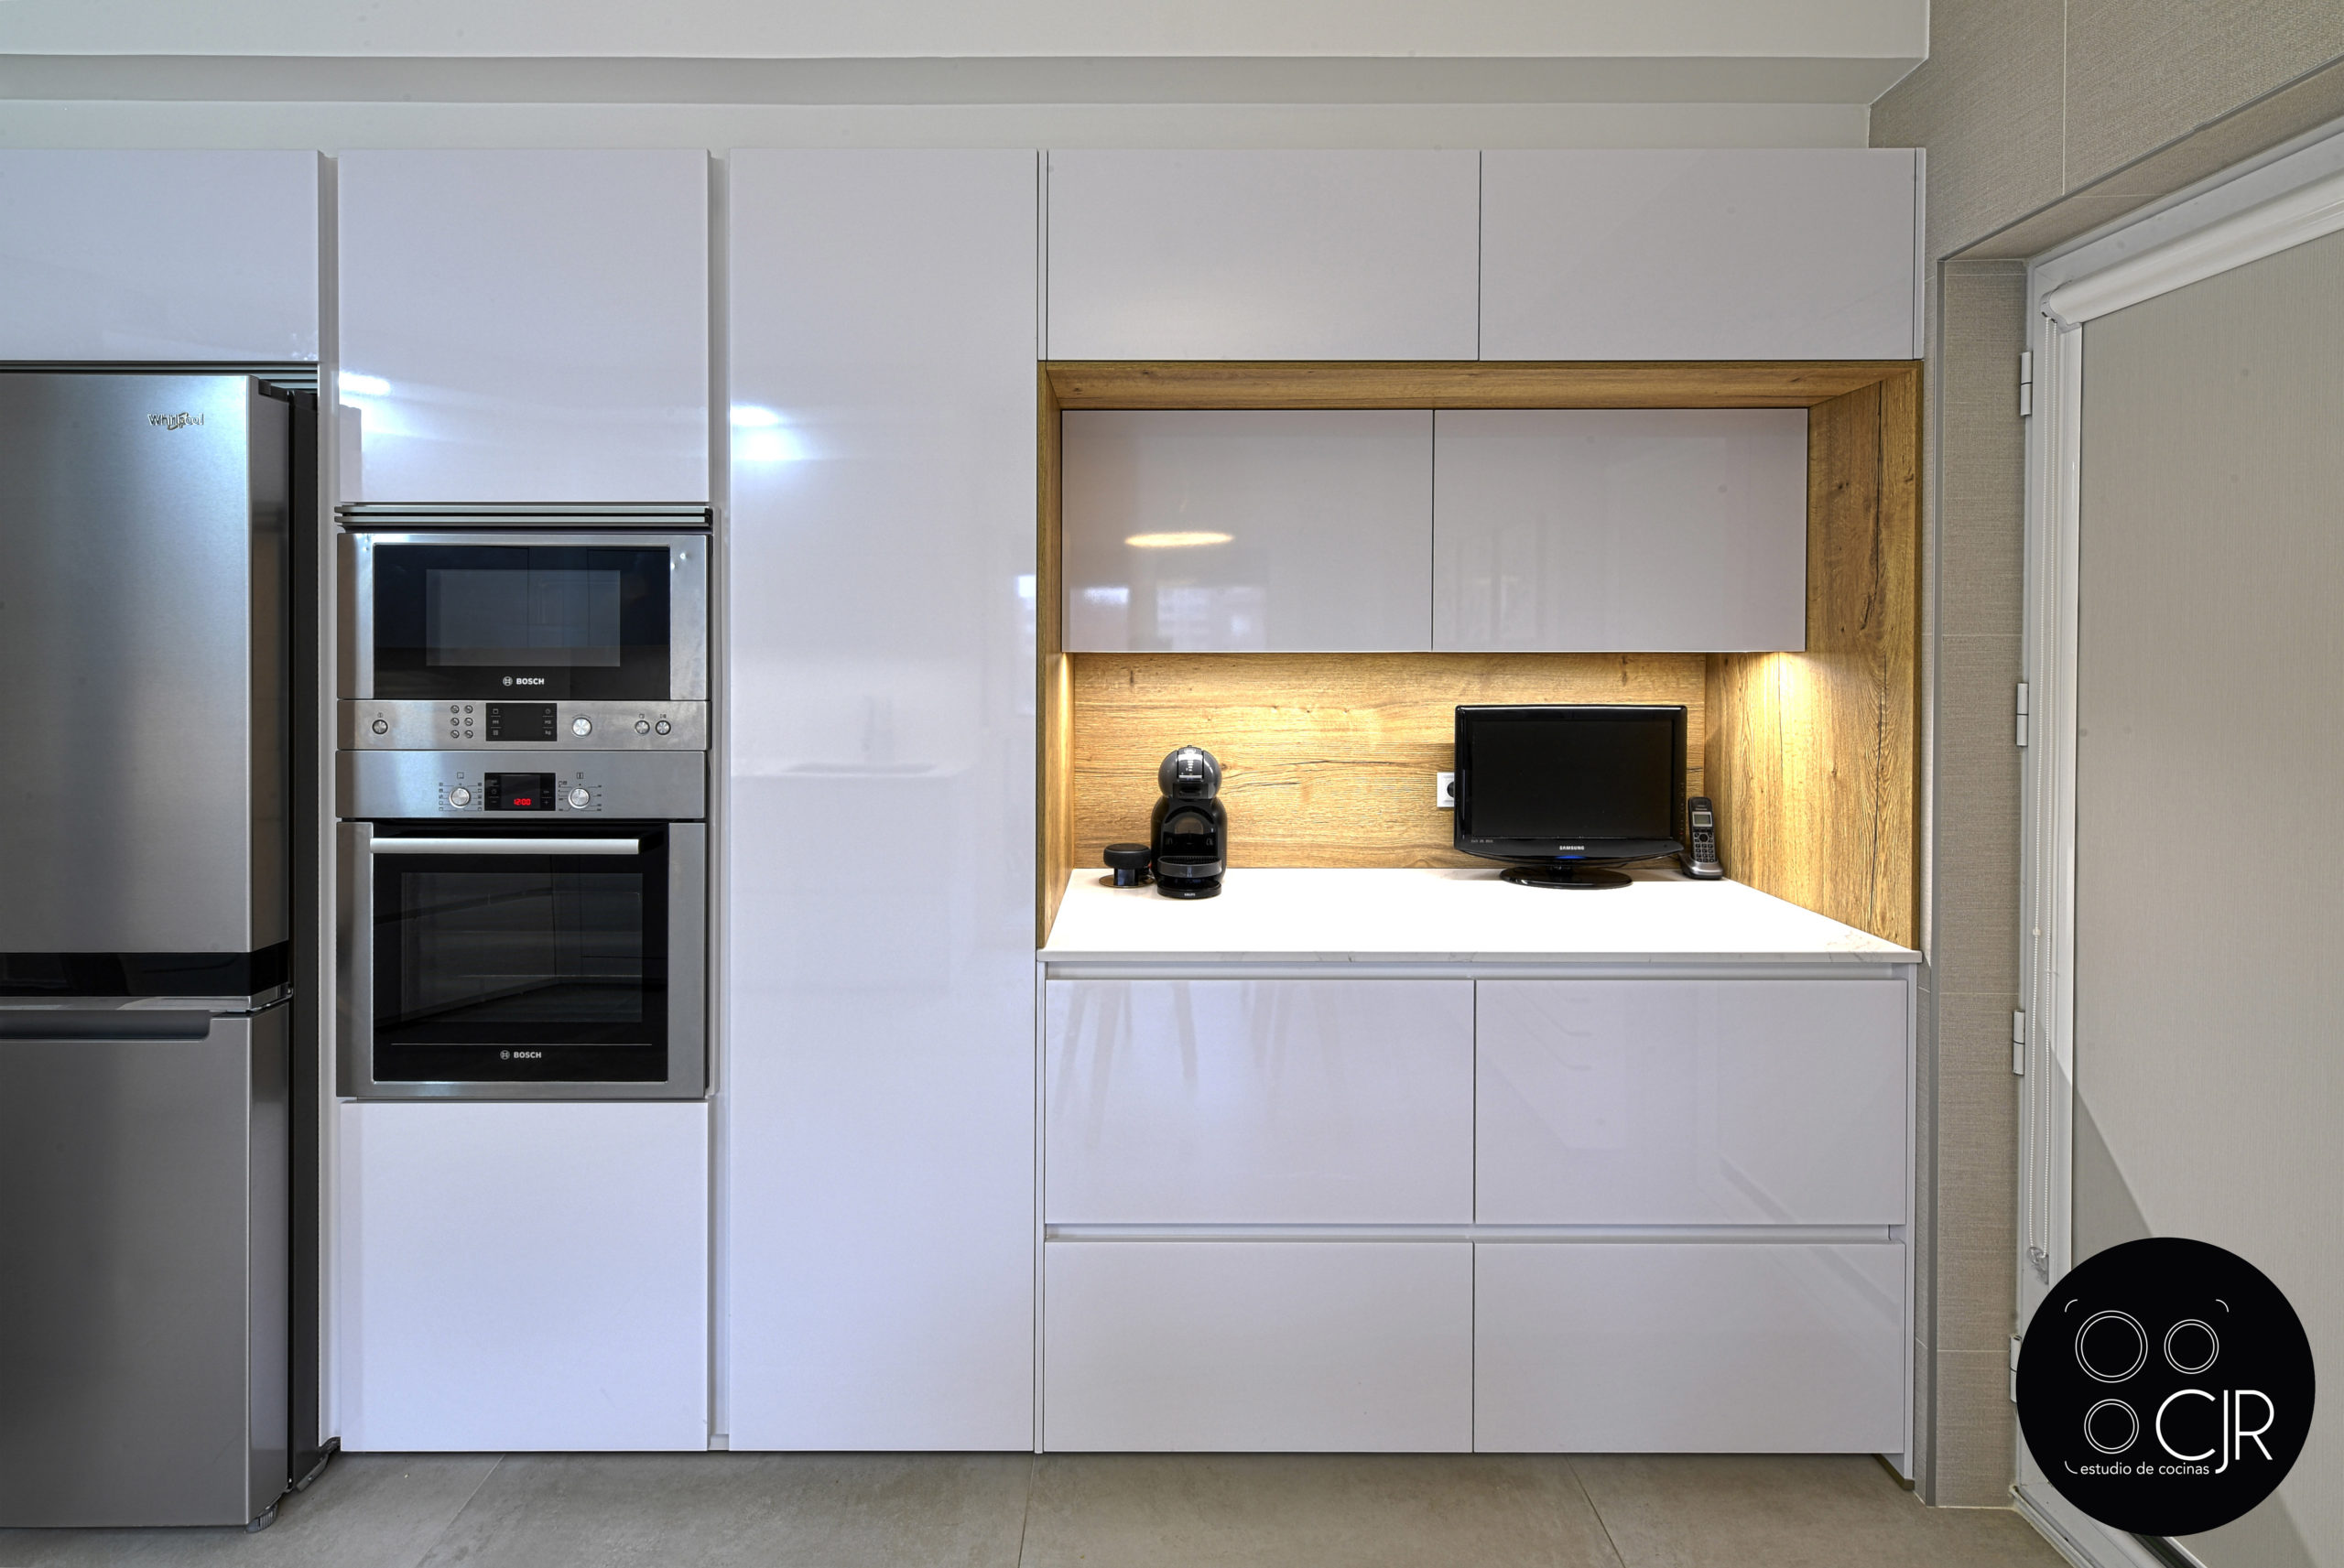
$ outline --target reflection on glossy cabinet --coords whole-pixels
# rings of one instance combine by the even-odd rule
[[[733,1448],[1030,1449],[1034,1438],[1035,1009],[1033,875],[1036,155],[1012,151],[750,151],[730,157],[732,421],[727,837],[724,866],[730,1436]]]
[[[1830,1244],[1638,1242],[1486,1243],[1475,1247],[1474,1446],[1481,1452],[1902,1453],[1905,1446],[1905,1261],[1903,1243]]]
[[[1479,155],[1471,151],[1287,150],[1080,151],[1048,154],[1048,357],[1060,360],[1291,359],[1472,359],[1476,354]]]
[[[307,151],[5,149],[0,157],[0,361],[306,362],[319,358],[319,156]]]
[[[1805,646],[1807,481],[1806,410],[1443,410],[1435,414],[1434,648],[1443,651],[1698,652],[1801,649]]]
[[[702,1103],[343,1103],[339,1108],[341,1438],[349,1451],[705,1450],[707,1446],[708,1109]]]
[[[1904,1224],[1906,1218],[1907,987],[1898,979],[1636,980],[1484,980],[1477,986],[1477,1218],[1484,1224]]]
[[[1069,411],[1062,416],[1064,567],[1067,647],[1074,652],[1421,651],[1429,647],[1434,423],[1429,410],[1306,411]]]
[[[355,502],[705,502],[709,497],[708,157],[698,149],[352,151],[339,158],[342,499]]]
[[[1044,1445],[1051,1451],[1254,1451],[1462,1452],[1472,1446],[1472,1248],[1463,1241],[1053,1241],[1046,1245]]]
[[[1047,983],[1046,1217],[1052,1223],[1464,1223],[1472,1211],[1472,983],[1468,980],[1054,980]]]
[[[1915,357],[1917,155],[1907,149],[1801,148],[1716,150],[1513,150],[1482,154],[1481,355],[1496,360],[1903,359]]]

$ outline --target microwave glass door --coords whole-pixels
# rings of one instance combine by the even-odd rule
[[[565,853],[560,837],[547,836],[544,853],[511,853],[511,839],[485,840],[500,853],[449,852],[457,840],[440,836],[401,853],[395,838],[376,838],[374,862],[373,1076],[377,1083],[659,1083],[668,1078],[668,828],[653,825],[612,825],[602,837]],[[635,853],[606,852],[630,840]]]
[[[381,544],[374,550],[374,695],[382,698],[471,698],[521,696],[591,701],[660,701],[669,697],[670,579],[668,551],[637,546],[439,544]]]

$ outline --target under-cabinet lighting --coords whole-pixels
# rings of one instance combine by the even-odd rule
[[[1126,537],[1125,544],[1129,546],[1145,548],[1172,548],[1218,545],[1232,542],[1233,536],[1226,533],[1205,531],[1176,531],[1136,535]]]
[[[730,422],[735,428],[766,428],[777,427],[784,423],[782,416],[772,409],[755,406],[736,406],[730,408]]]
[[[386,378],[347,371],[339,373],[338,383],[340,390],[345,394],[378,396],[387,395],[392,389]]]

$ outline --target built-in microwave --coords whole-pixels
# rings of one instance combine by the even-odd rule
[[[560,760],[526,752],[345,752],[339,759],[340,832],[339,1094],[360,1098],[669,1098],[700,1097],[705,1086],[707,838],[704,812],[704,759],[697,754],[581,753]]]
[[[504,529],[352,530],[340,538],[340,744],[356,750],[517,748],[540,751],[705,749],[709,743],[708,537],[705,534]]]

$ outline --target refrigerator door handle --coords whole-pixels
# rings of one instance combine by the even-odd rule
[[[635,856],[642,852],[638,838],[575,838],[548,836],[544,838],[505,838],[443,837],[377,838],[371,839],[368,849],[375,855],[579,855]]]

